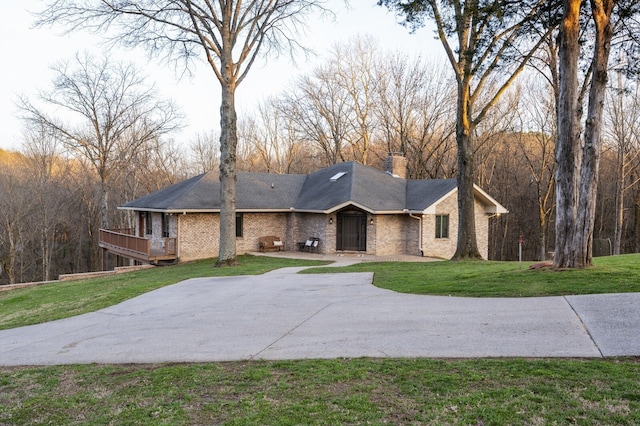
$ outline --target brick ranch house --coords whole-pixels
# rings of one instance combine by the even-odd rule
[[[455,179],[434,179],[418,180],[406,179],[406,158],[392,154],[385,161],[385,172],[354,162],[342,162],[307,175],[285,175],[265,173],[237,173],[237,237],[236,241],[238,254],[257,251],[259,237],[273,235],[282,239],[286,250],[298,250],[300,243],[312,237],[319,238],[318,253],[356,252],[380,256],[402,254],[449,258],[455,253],[458,225],[457,202],[457,185]],[[134,212],[137,218],[134,230],[100,230],[100,246],[103,250],[144,263],[159,263],[165,261],[187,261],[218,256],[219,232],[220,185],[217,172],[208,172],[126,203],[118,208]],[[484,258],[488,256],[488,216],[509,213],[505,208],[476,185],[474,190],[476,226],[479,249]]]

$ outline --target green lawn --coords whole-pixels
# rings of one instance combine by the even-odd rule
[[[234,362],[201,364],[101,365],[0,368],[0,425],[170,425],[217,424],[240,425],[358,424],[563,425],[640,425],[640,358],[579,360],[507,359],[443,360],[415,359],[362,359]],[[532,271],[513,262],[366,263],[344,268],[315,268],[307,272],[374,271],[376,285],[402,292],[467,296],[529,296],[639,291],[640,254],[596,259],[594,267],[583,271]],[[192,277],[255,274],[286,266],[320,264],[295,260],[245,256],[237,268],[214,268],[212,260],[140,271],[81,281],[58,283],[0,293],[0,329],[42,322],[100,309],[154,289]]]
[[[259,256],[238,256],[240,265],[236,267],[218,268],[214,267],[215,260],[206,260],[178,265],[154,268],[84,280],[62,282],[0,292],[0,330],[39,323],[95,311],[121,302],[152,290],[191,278],[240,275],[253,275],[260,274],[283,267],[310,265],[323,265],[327,262],[313,261],[305,261]]]
[[[411,424],[454,425],[640,425],[640,360],[515,360],[340,359],[267,362],[263,361],[178,365],[112,366],[98,365],[0,369],[0,425],[209,425],[213,424],[242,425]]]
[[[521,266],[516,262],[466,261],[459,262],[451,261],[420,263],[396,262],[364,263],[338,268],[317,268],[307,269],[302,273],[365,272],[374,272],[374,284],[379,287],[405,293],[475,297],[521,297],[588,294],[640,292],[640,254],[594,258],[594,267],[582,270],[553,271],[549,269],[529,270],[530,263],[525,263]]]

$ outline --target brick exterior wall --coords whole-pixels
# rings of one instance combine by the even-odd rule
[[[421,249],[425,256],[451,258],[455,252],[457,240],[458,219],[457,210],[457,195],[454,193],[436,206],[436,215],[449,214],[449,238],[435,238],[435,215],[422,215],[422,222],[407,215],[368,215],[367,224],[367,254],[382,256],[398,254],[419,255]],[[297,250],[298,243],[306,241],[310,237],[320,237],[319,253],[336,253],[337,214],[283,213],[243,213],[243,236],[236,239],[238,255],[258,250],[258,239],[263,236],[274,235],[284,239],[287,251]],[[179,236],[177,243],[178,257],[181,262],[218,256],[219,232],[219,217],[217,213],[189,213],[168,215],[170,237]],[[489,227],[488,220],[484,212],[485,206],[475,201],[476,230],[479,250],[484,259],[488,258],[488,239]],[[152,213],[153,234],[145,236],[152,239],[152,244],[159,244],[162,239],[162,222],[161,213]],[[422,247],[419,246],[420,223],[422,223]],[[139,235],[139,221],[136,219],[136,235]],[[373,217],[373,225],[369,222]]]
[[[458,216],[457,193],[453,193],[439,204],[436,207],[436,214],[423,216],[423,251],[425,256],[450,259],[455,253],[457,242]],[[436,215],[445,215],[449,215],[449,238],[436,238],[435,230],[436,228]]]
[[[485,212],[486,206],[480,203],[476,200],[474,204],[475,219],[476,231],[476,235],[478,247],[480,253],[483,259],[488,259],[488,251],[489,229],[489,220]]]
[[[180,261],[188,261],[200,259],[217,257],[219,248],[219,215],[211,213],[189,213],[182,215],[177,215],[179,223],[179,238],[177,243],[178,257]]]
[[[180,222],[180,237],[178,243],[178,254],[180,261],[186,261],[205,258],[217,257],[219,253],[219,215],[212,213],[191,213],[184,215],[178,215]],[[236,237],[236,249],[238,254],[257,251],[259,237],[273,235],[283,238],[287,251],[293,247],[293,242],[287,239],[287,213],[243,213],[243,224],[242,237]]]
[[[393,215],[378,215],[373,222],[377,231],[373,238],[368,238],[368,244],[371,240],[374,244],[373,254],[380,256],[399,254],[407,254],[407,221],[405,216]],[[368,225],[368,228],[372,226]]]
[[[258,250],[258,241],[260,237],[273,235],[282,239],[285,243],[285,249],[290,251],[293,247],[292,242],[287,240],[287,216],[290,213],[243,213],[243,233],[242,237],[236,237],[237,254],[243,254],[249,252],[253,252]]]
[[[311,237],[318,237],[320,241],[318,249],[319,253],[334,253],[336,245],[336,218],[335,214],[331,215],[300,213],[293,213],[292,224],[293,222],[292,242],[291,249],[297,250],[297,242],[304,242]],[[330,218],[333,218],[333,223],[329,224]]]
[[[425,256],[438,257],[449,259],[455,254],[457,244],[458,232],[458,216],[457,193],[454,193],[437,205],[435,215],[423,215],[423,250]],[[474,204],[476,235],[478,247],[480,253],[484,259],[488,259],[488,219],[485,214],[485,206],[476,200]],[[449,238],[435,238],[436,220],[436,215],[444,215],[449,214]]]

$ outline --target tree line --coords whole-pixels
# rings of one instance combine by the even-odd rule
[[[182,123],[179,111],[144,84],[147,80],[129,65],[102,61],[81,54],[60,66],[51,88],[36,98],[19,100],[25,120],[24,143],[18,152],[0,151],[0,284],[51,279],[62,273],[89,271],[99,269],[97,238],[99,227],[130,228],[136,219],[116,210],[118,205],[196,174],[216,169],[220,163],[219,136],[215,131],[178,142],[172,139]],[[290,88],[258,105],[252,115],[238,121],[237,170],[279,173],[307,173],[341,161],[353,160],[379,168],[389,152],[403,152],[408,160],[408,176],[413,179],[454,177],[458,174],[455,77],[445,65],[380,49],[372,38],[360,37],[334,47],[310,73],[300,76]],[[509,215],[490,218],[490,259],[516,260],[521,235],[525,260],[546,259],[554,249],[555,223],[556,128],[554,87],[544,73],[528,68],[474,129],[474,181],[509,209]],[[606,98],[603,145],[593,238],[610,241],[613,252],[620,253],[640,251],[640,164],[640,96],[636,82],[621,71],[610,82]],[[59,103],[76,111],[95,111],[65,121],[46,112]],[[127,92],[99,90],[106,81],[109,87],[128,87]],[[52,130],[52,123],[65,130],[65,137]],[[114,137],[100,139],[110,128]],[[95,82],[84,86],[73,82]]]
[[[455,133],[457,162],[458,234],[454,259],[479,258],[474,218],[473,185],[476,174],[477,133],[516,80],[543,50],[547,55],[543,63],[553,87],[557,129],[555,152],[556,166],[555,269],[587,267],[592,263],[597,194],[603,138],[604,99],[608,81],[611,52],[631,58],[629,72],[637,71],[637,38],[639,7],[635,0],[535,0],[509,1],[481,0],[440,2],[436,0],[378,0],[378,4],[396,12],[408,27],[416,28],[431,21],[455,79],[456,96]],[[264,1],[224,0],[216,3],[194,0],[175,0],[168,3],[145,0],[136,3],[82,0],[55,0],[40,13],[39,25],[62,25],[71,31],[87,28],[99,34],[105,29],[115,29],[116,35],[110,37],[113,44],[146,48],[149,55],[188,67],[193,58],[205,58],[221,87],[220,153],[220,253],[215,265],[228,266],[235,264],[235,179],[237,168],[238,130],[234,91],[249,71],[255,59],[286,48],[291,52],[300,46],[294,36],[312,11],[327,12],[321,0],[276,0]],[[337,144],[333,134],[323,139],[327,145]],[[345,124],[339,121],[334,134],[341,134]],[[327,105],[332,109],[340,109],[342,105]]]

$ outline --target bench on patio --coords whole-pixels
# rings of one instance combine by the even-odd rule
[[[284,241],[280,238],[276,236],[265,236],[259,238],[259,252],[272,251],[285,251],[285,245]]]

